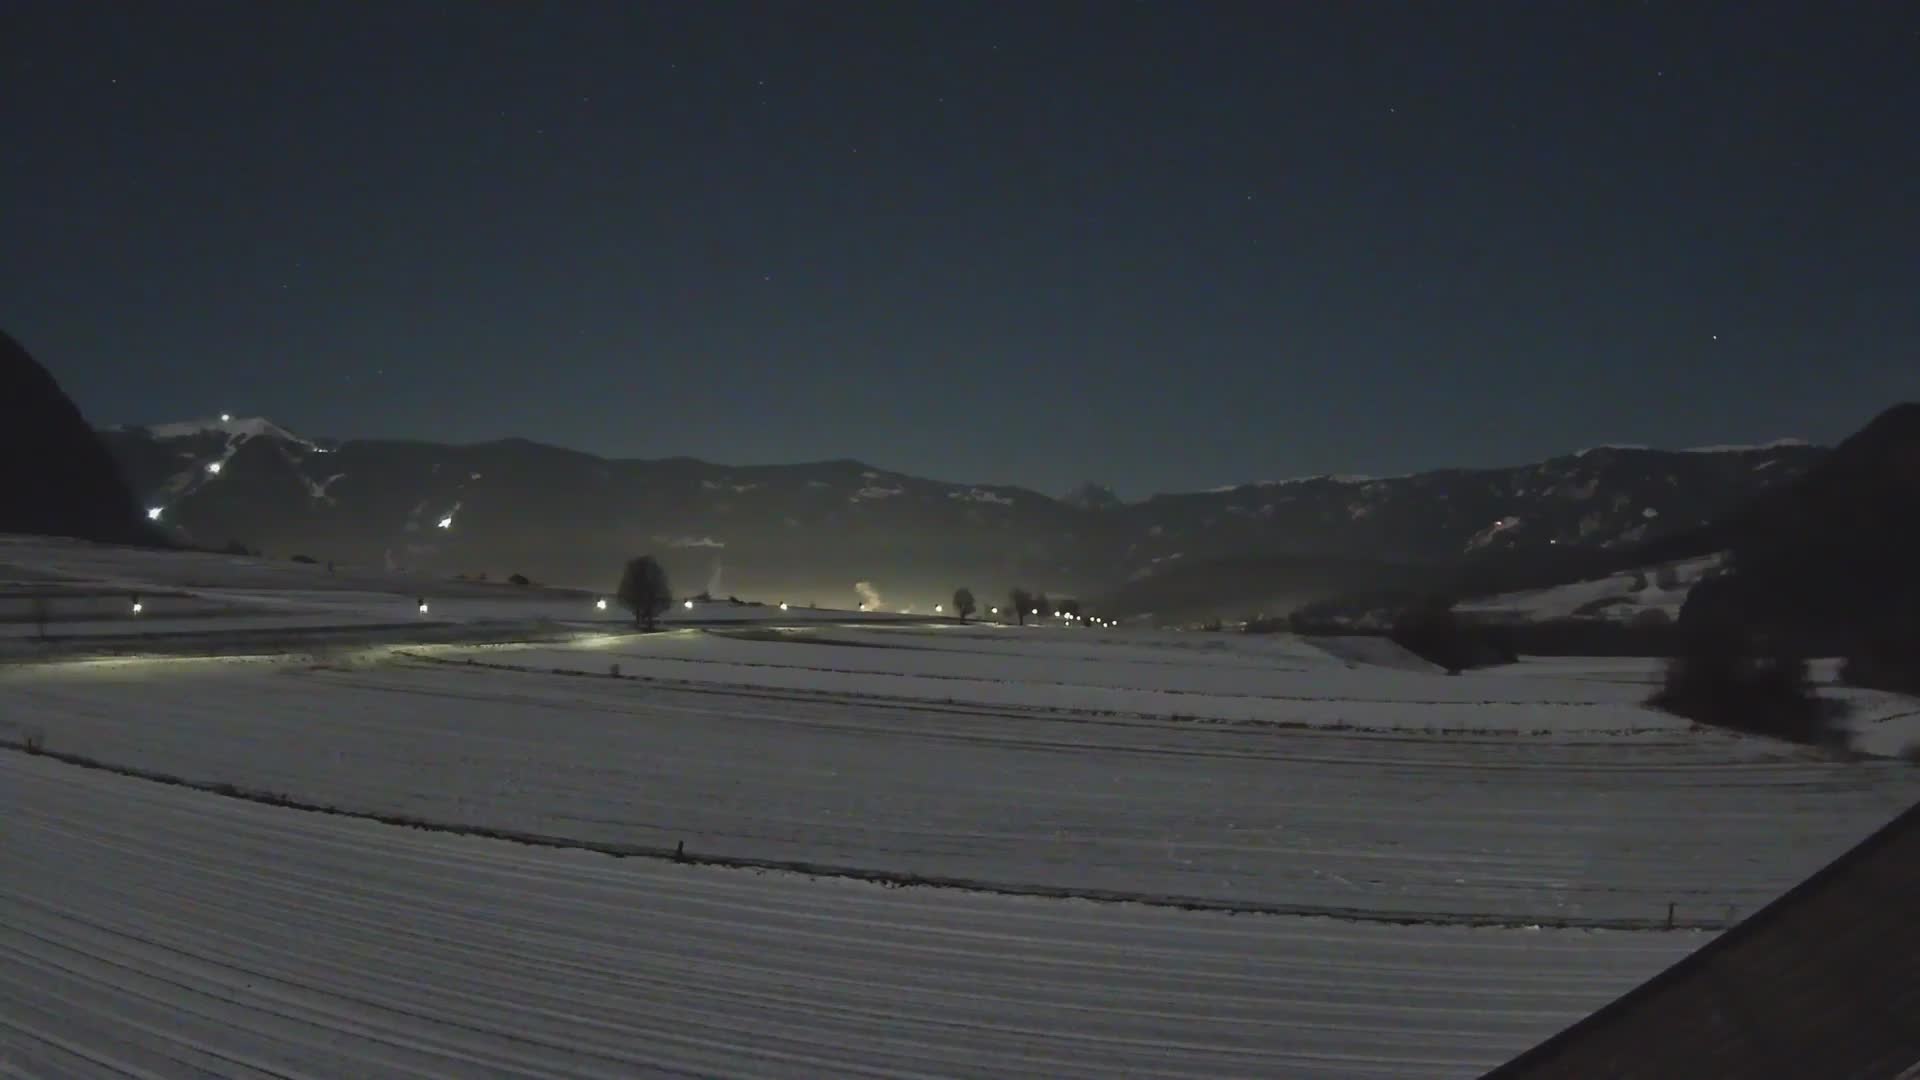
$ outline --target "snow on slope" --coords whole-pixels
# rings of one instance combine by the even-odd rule
[[[229,440],[264,437],[273,438],[312,448],[315,444],[263,418],[227,418],[215,417],[190,421],[147,425],[144,430],[155,439],[185,438],[208,434],[222,434],[228,436]]]
[[[1806,447],[1812,445],[1803,438],[1787,437],[1760,444],[1741,444],[1713,445],[1687,448],[1682,452],[1709,454],[1734,453],[1748,453],[1785,448]]]
[[[1459,612],[1536,621],[1576,617],[1594,617],[1623,622],[1649,611],[1657,611],[1676,619],[1690,587],[1722,565],[1722,554],[1668,564],[1671,584],[1661,585],[1661,567],[1651,566],[1598,579],[1542,589],[1508,593],[1464,601],[1455,606]]]
[[[858,884],[535,849],[272,808],[0,753],[0,807],[9,823],[0,890],[0,1061],[31,1075],[90,1073],[364,1076],[522,1074],[557,1076],[1112,1076],[1448,1077],[1478,1075],[1697,948],[1706,935],[1381,926],[1291,917],[1244,917]]]

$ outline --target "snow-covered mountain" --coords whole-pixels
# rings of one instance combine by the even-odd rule
[[[301,437],[263,419],[224,419],[102,432],[130,481],[156,520],[202,544],[241,541],[277,554],[409,567],[432,573],[515,574],[561,583],[604,586],[633,552],[659,553],[679,587],[826,603],[846,601],[860,580],[905,603],[929,603],[968,583],[984,598],[1016,583],[1059,592],[1096,593],[1185,564],[1222,559],[1319,557],[1404,563],[1443,563],[1478,553],[1612,547],[1701,525],[1754,495],[1803,473],[1824,451],[1795,443],[1694,452],[1603,447],[1514,468],[1436,471],[1385,480],[1333,475],[1122,502],[1092,484],[1065,500],[1014,487],[936,482],[848,460],[789,465],[727,466],[686,459],[614,460],[517,439],[461,446],[396,441],[331,441]]]

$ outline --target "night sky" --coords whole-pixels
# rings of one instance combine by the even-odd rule
[[[938,478],[1060,489],[1092,477],[1132,495],[1330,471],[1372,473],[1519,462],[1607,441],[1673,446],[1843,435],[1895,400],[1920,397],[1920,3],[1633,3],[875,3],[103,3],[0,1],[0,323],[43,360],[96,423],[151,423],[233,410],[315,434],[472,441],[514,434],[612,455],[762,463],[848,457]]]

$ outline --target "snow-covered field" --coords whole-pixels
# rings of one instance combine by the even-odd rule
[[[593,619],[541,616],[567,632],[531,645],[329,646],[323,653],[214,657],[36,655],[0,671],[0,1030],[0,1066],[26,1072],[452,1074],[1458,1076],[1481,1072],[1626,990],[1811,873],[1920,796],[1920,770],[1892,760],[1841,761],[1771,742],[1695,730],[1637,706],[1658,670],[1646,661],[1549,660],[1450,678],[1386,649],[1288,637],[858,623],[820,613],[729,607],[727,624],[635,636]],[[258,580],[286,567],[184,568],[162,555],[5,556],[10,580],[168,584],[202,603],[327,603],[326,587]],[[344,612],[391,592],[359,579],[336,598]],[[1906,700],[1883,695],[1873,713],[1895,727]],[[554,849],[453,832],[529,833]],[[886,889],[857,878],[932,880],[942,886]],[[535,593],[475,605],[578,603]],[[684,844],[694,864],[646,856]]]
[[[632,621],[610,598],[564,589],[443,579],[381,570],[308,564],[246,556],[142,550],[36,537],[0,536],[0,644],[16,655],[59,654],[81,647],[121,647],[144,642],[157,647],[243,640],[250,634],[288,639],[325,631],[422,628],[509,631],[625,628]],[[798,609],[719,603],[676,604],[664,618],[669,624],[706,625],[779,620],[800,624],[816,621],[881,624],[914,621],[891,613]]]
[[[1531,671],[1468,674],[1461,677],[1349,662],[1292,636],[1262,637],[995,627],[815,628],[749,635],[686,631],[664,635],[603,637],[557,645],[504,646],[451,655],[520,670],[605,674],[617,663],[622,674],[708,686],[736,686],[1020,709],[1037,709],[1387,732],[1418,730],[1635,733],[1679,730],[1686,723],[1638,707],[1646,691],[1637,686],[1533,676]]]
[[[1705,934],[1498,930],[1241,916],[867,884],[543,850],[263,806],[1,754],[0,795],[7,802],[6,866],[0,896],[0,1069],[23,1075],[1049,1076],[1471,1076],[1695,948]]]

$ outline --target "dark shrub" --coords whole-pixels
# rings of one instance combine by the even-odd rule
[[[1808,681],[1806,660],[1780,647],[1758,648],[1738,625],[1724,624],[1689,627],[1682,653],[1669,661],[1664,684],[1648,702],[1656,707],[1700,723],[1812,745],[1829,745],[1845,740],[1836,723],[1844,710],[1843,704],[1817,699]]]
[[[1389,638],[1410,652],[1456,675],[1465,669],[1512,662],[1517,658],[1508,640],[1493,628],[1468,626],[1461,622],[1445,598],[1433,597],[1404,610],[1394,621]]]

